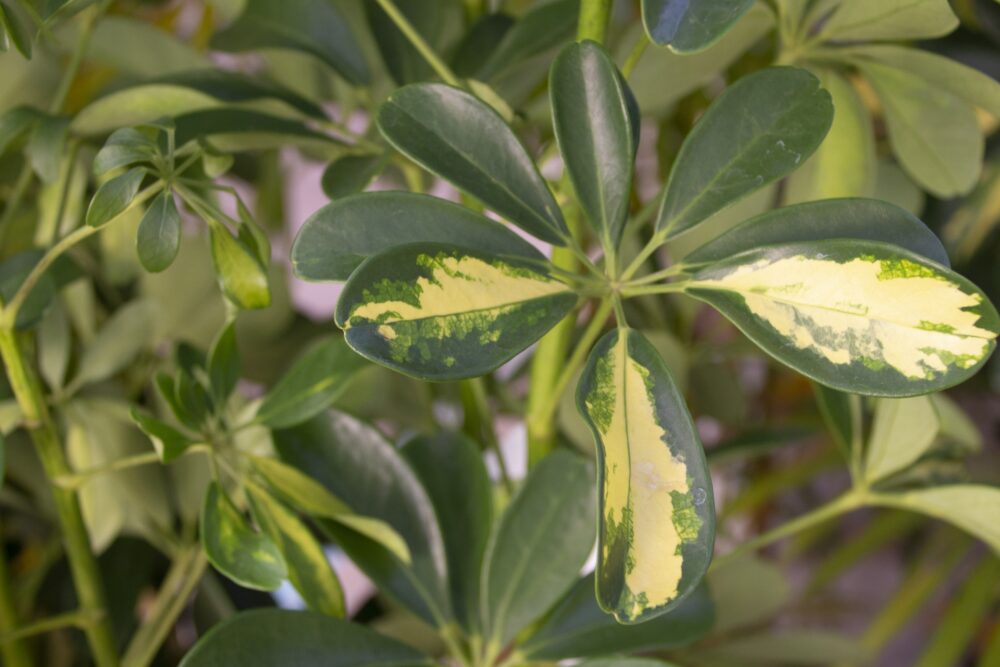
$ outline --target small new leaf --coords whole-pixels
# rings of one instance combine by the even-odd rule
[[[138,228],[136,243],[139,259],[145,269],[153,273],[163,271],[171,265],[179,252],[181,240],[181,221],[172,192],[168,189],[164,191],[153,200],[143,217]]]
[[[155,450],[163,463],[169,463],[183,454],[195,441],[174,427],[136,408],[131,408],[131,417],[136,424],[151,440]]]
[[[271,298],[266,271],[255,248],[248,247],[245,241],[235,237],[221,224],[210,224],[211,249],[215,268],[222,291],[233,304],[244,309],[255,309],[264,308],[270,305]]]
[[[105,225],[126,210],[135,197],[147,171],[141,168],[134,168],[109,180],[99,187],[90,203],[86,215],[86,222],[89,226],[98,227]]]

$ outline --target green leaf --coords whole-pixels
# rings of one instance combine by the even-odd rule
[[[341,585],[326,556],[322,547],[307,527],[285,506],[262,489],[252,484],[246,487],[253,516],[262,529],[278,547],[288,568],[288,578],[311,610],[337,617],[345,616],[345,604]]]
[[[411,560],[409,549],[400,535],[384,521],[359,515],[341,500],[333,495],[321,484],[297,469],[273,459],[258,457],[254,459],[254,467],[269,484],[299,510],[314,517],[328,519],[344,526],[380,544],[402,561],[408,564]]]
[[[576,29],[580,0],[554,0],[533,7],[514,23],[505,33],[503,38],[480,69],[473,74],[481,80],[490,80],[512,67],[559,45],[572,38]]]
[[[614,63],[596,42],[586,41],[572,44],[563,49],[551,68],[549,89],[555,134],[578,200],[588,219],[608,249],[617,248],[629,211],[633,164],[633,130],[624,82]]]
[[[264,535],[253,531],[217,482],[212,481],[206,493],[200,519],[201,541],[209,562],[221,573],[242,586],[249,588],[268,591],[277,589],[288,575],[286,564],[278,548],[273,541]]]
[[[989,76],[973,68],[951,59],[926,50],[887,44],[872,44],[853,47],[844,50],[848,55],[872,60],[883,65],[908,72],[919,77],[932,86],[945,90],[973,105],[983,108],[996,116],[1000,116],[1000,83]]]
[[[25,24],[19,11],[11,7],[8,3],[0,2],[0,43],[9,38],[19,53],[26,59],[30,60],[32,56],[31,28]],[[1,35],[6,31],[6,38]]]
[[[327,64],[352,84],[361,85],[369,83],[371,73],[348,23],[335,3],[324,0],[248,0],[244,11],[236,21],[213,37],[212,46],[217,49],[238,52],[270,48],[291,49],[311,54]]]
[[[236,103],[269,98],[275,99],[304,114],[320,120],[327,120],[327,116],[322,107],[291,89],[269,80],[251,76],[236,71],[214,68],[183,71],[156,77],[144,85],[161,85],[180,86],[201,92],[223,102]]]
[[[717,613],[712,631],[718,637],[737,630],[760,627],[778,615],[792,601],[792,589],[781,568],[766,560],[748,556],[726,561],[723,565],[709,574],[707,578]],[[673,618],[673,613],[665,618]]]
[[[543,256],[529,243],[502,224],[451,202],[426,195],[404,192],[374,192],[345,198],[323,207],[306,220],[292,247],[292,263],[296,275],[307,280],[347,280],[355,269],[367,258],[390,248],[411,243],[424,242],[450,243],[473,250],[542,260]]]
[[[266,394],[257,412],[255,421],[270,428],[286,428],[307,421],[328,408],[350,385],[355,376],[368,365],[362,357],[354,353],[340,336],[330,336],[317,342],[304,352],[273,388]]]
[[[221,289],[227,298],[238,307],[245,309],[257,309],[267,307],[271,302],[267,273],[255,249],[248,246],[243,239],[235,238],[221,223],[209,224],[213,261]]]
[[[69,121],[62,117],[42,115],[38,119],[31,134],[25,149],[26,155],[33,169],[44,183],[54,183],[58,178],[67,140]]]
[[[854,444],[854,438],[855,424],[861,427],[861,402],[850,394],[838,391],[817,383],[812,383],[819,410],[834,440],[845,459],[849,461]]]
[[[139,300],[129,303],[115,312],[83,350],[76,374],[71,383],[75,388],[106,379],[124,369],[152,342],[155,332],[156,308],[152,302],[145,300]]]
[[[479,588],[483,560],[492,525],[492,486],[479,449],[471,440],[457,433],[441,433],[434,436],[419,436],[411,439],[402,446],[401,451],[418,476],[432,503],[442,531],[446,556],[452,608],[465,629],[473,633],[479,627]]]
[[[861,70],[876,92],[881,103],[888,129],[890,144],[904,168],[923,188],[942,198],[963,194],[973,188],[981,172],[984,140],[972,105],[947,91],[941,89],[917,74],[871,62],[861,65]]]
[[[598,462],[602,469],[597,572],[597,603],[622,623],[638,623],[673,609],[695,589],[707,570],[714,546],[715,518],[712,484],[697,430],[661,356],[639,332],[629,329],[618,329],[605,335],[595,346],[578,385],[577,406],[591,427],[598,446]]]
[[[237,345],[235,321],[230,321],[220,332],[210,349],[207,368],[210,386],[214,402],[220,406],[224,405],[235,388],[239,380],[241,372],[241,365],[239,351]]]
[[[877,161],[875,151],[875,137],[871,116],[851,83],[833,70],[819,69],[817,73],[824,88],[831,94],[833,106],[836,110],[831,128],[820,146],[804,166],[789,177],[786,189],[786,201],[792,203],[839,197],[870,196],[874,194],[877,172]]]
[[[1000,524],[996,521],[1000,508],[1000,489],[991,486],[967,484],[958,484],[892,494],[878,494],[875,499],[877,503],[917,512],[937,518],[955,525],[983,541],[995,552],[1000,552]]]
[[[197,90],[176,85],[160,84],[144,84],[117,90],[95,100],[86,106],[73,118],[70,127],[75,134],[98,135],[126,126],[139,125],[165,117],[172,117],[195,110],[221,106],[220,102],[213,97]]]
[[[324,148],[341,143],[338,139],[314,130],[303,122],[255,110],[236,107],[218,107],[193,110],[175,117],[177,146],[182,146],[190,141],[211,137],[220,148],[234,151],[283,146],[291,141]]]
[[[642,0],[643,23],[650,39],[656,44],[669,47],[677,53],[689,53],[704,50],[719,40],[754,4],[753,0]]]
[[[430,243],[409,245],[391,249],[374,256],[357,269],[346,284],[337,305],[336,323],[344,329],[347,343],[365,357],[396,370],[419,378],[440,380],[472,377],[490,372],[533,343],[572,309],[578,298],[568,286],[552,278],[541,266],[518,258],[499,258],[485,253]]]
[[[322,524],[358,566],[386,593],[425,620],[435,625],[446,623],[451,617],[445,549],[440,530],[431,501],[413,471],[400,454],[379,432],[346,414],[331,411],[292,429],[274,431],[274,443],[282,459],[301,471],[307,471],[331,493],[345,502],[354,511],[387,523],[405,540],[411,558],[408,564],[379,544],[353,530],[328,522]],[[371,489],[380,489],[377,495]]]
[[[157,143],[143,131],[128,127],[119,129],[112,133],[94,159],[92,170],[96,176],[101,176],[115,169],[140,163],[149,162],[159,153]]]
[[[480,74],[488,60],[492,58],[509,31],[516,22],[510,15],[498,12],[483,15],[468,28],[451,55],[450,62],[453,71],[459,78],[472,78],[478,76],[482,79],[487,78]],[[542,4],[542,7],[548,7],[555,3]],[[566,24],[562,23],[559,28]]]
[[[110,222],[125,211],[133,201],[146,174],[146,170],[142,168],[134,168],[107,181],[99,187],[90,203],[86,215],[86,224],[93,227],[100,227]]]
[[[880,0],[876,3],[869,0],[843,0],[821,30],[820,37],[827,40],[871,41],[888,40],[912,40],[939,37],[952,32],[959,24],[959,19],[952,11],[948,0]]]
[[[702,246],[687,256],[683,262],[690,265],[699,265],[722,260],[733,255],[765,246],[835,239],[852,239],[874,241],[895,245],[928,258],[944,266],[949,264],[947,253],[938,237],[914,215],[894,205],[874,199],[848,198],[798,204],[768,212],[750,219]]]
[[[318,613],[272,609],[259,609],[241,613],[213,627],[182,660],[181,667],[215,667],[236,663],[243,667],[373,667],[431,667],[433,663],[413,649],[377,633],[365,627]]]
[[[4,154],[10,144],[28,132],[41,115],[38,111],[29,107],[17,107],[0,112],[0,157]]]
[[[200,381],[192,373],[182,369],[177,372],[174,384],[174,402],[180,407],[180,414],[184,416],[183,422],[194,429],[199,430],[204,426],[204,422],[214,410],[210,395]]]
[[[104,66],[138,79],[157,77],[169,73],[213,66],[208,54],[183,40],[167,25],[160,25],[141,16],[125,16],[121,14],[104,15],[95,25],[92,39],[87,42],[86,61],[99,66]]]
[[[132,419],[136,424],[149,438],[163,463],[169,463],[183,454],[195,441],[174,427],[134,407],[131,411]]]
[[[54,300],[53,305],[43,318],[40,324],[38,334],[38,361],[39,373],[50,389],[55,392],[63,388],[72,351],[71,346],[72,335],[65,309],[60,302]]]
[[[712,597],[706,585],[702,584],[673,610],[666,614],[635,625],[621,625],[597,606],[594,593],[595,583],[593,574],[580,580],[545,620],[541,627],[520,647],[526,657],[535,660],[554,661],[563,659],[595,657],[615,653],[628,653],[670,650],[691,644],[705,636],[712,630],[715,613]]]
[[[673,166],[657,222],[657,229],[663,236],[679,234],[743,197],[792,172],[812,154],[822,141],[831,125],[833,110],[830,95],[819,87],[819,81],[807,71],[789,67],[772,67],[742,78],[720,95],[700,119],[685,140]]]
[[[738,665],[742,667],[773,667],[777,665],[787,665],[825,667],[832,664],[855,664],[862,663],[869,658],[856,639],[847,635],[827,630],[806,628],[780,628],[756,633],[738,636],[702,649],[698,653],[699,658],[709,665]]]
[[[321,180],[321,186],[324,194],[332,200],[343,198],[362,191],[379,175],[388,162],[387,156],[380,154],[368,154],[366,155],[349,155],[338,158],[331,162],[324,171]]]
[[[168,188],[158,195],[149,206],[140,223],[137,233],[136,244],[139,260],[145,269],[153,273],[163,271],[171,265],[179,252],[181,239],[181,221],[172,192]]]
[[[444,84],[413,84],[392,93],[378,110],[377,120],[380,131],[393,146],[419,164],[480,200],[489,208],[540,239],[563,246],[568,232],[561,212],[547,185],[518,139],[496,111],[468,93]]]
[[[905,469],[917,461],[935,443],[940,427],[940,422],[934,405],[929,396],[918,396],[902,399],[880,399],[877,404],[867,449],[865,476],[870,483]]]
[[[433,77],[434,71],[390,17],[377,2],[369,2],[364,5],[372,35],[390,75],[399,85],[416,82]],[[461,3],[454,0],[439,0],[433,3],[422,0],[395,0],[395,5],[414,29],[435,52],[440,52],[444,46],[450,28],[458,27],[463,20]]]
[[[839,239],[827,241],[774,245],[744,252],[701,270],[685,291],[717,308],[769,354],[814,380],[843,391],[886,396],[909,396],[942,389],[967,379],[979,369],[994,348],[1000,321],[996,311],[981,291],[964,278],[939,265],[899,247],[868,241]]]
[[[56,283],[53,277],[53,270],[48,269],[29,293],[17,314],[15,327],[20,330],[28,329],[39,323],[52,304],[56,293]],[[13,255],[0,262],[0,295],[4,303],[9,303],[30,273],[42,258],[43,254],[41,250],[28,250]]]
[[[502,647],[521,630],[540,617],[571,587],[594,544],[594,527],[593,522],[595,498],[592,468],[587,462],[565,450],[556,450],[534,468],[504,513],[487,549],[483,570],[482,609],[486,635],[493,646]]]

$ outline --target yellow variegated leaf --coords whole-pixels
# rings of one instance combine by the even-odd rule
[[[649,342],[634,330],[621,329],[608,333],[595,347],[578,386],[577,405],[595,433],[601,465],[600,528],[596,584],[598,603],[621,622],[636,623],[669,610],[694,589],[708,568],[714,542],[715,520],[711,479],[695,427],[662,359]]]
[[[951,270],[901,248],[877,242],[854,240],[838,240],[761,247],[720,261],[697,273],[687,287],[687,292],[715,306],[767,352],[811,378],[838,389],[871,395],[904,396],[925,393],[953,385],[973,375],[993,350],[1000,323],[996,310],[978,288]]]
[[[539,338],[574,306],[578,298],[571,288],[548,275],[539,263],[521,258],[491,256],[486,253],[437,244],[416,244],[390,249],[362,263],[346,284],[337,307],[336,322],[345,330],[347,342],[359,353],[379,363],[415,376],[431,379],[453,379],[481,375],[499,366]]]

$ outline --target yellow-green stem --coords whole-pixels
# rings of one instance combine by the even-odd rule
[[[444,82],[454,86],[461,86],[460,80],[439,57],[409,21],[406,17],[391,0],[376,0],[381,7],[418,52]]]
[[[84,629],[95,664],[99,667],[113,667],[119,663],[110,619],[107,614],[102,582],[84,522],[78,497],[75,493],[53,485],[51,489],[68,560],[81,610],[94,615]],[[47,476],[50,480],[72,473],[66,460],[57,427],[48,408],[40,381],[29,356],[25,353],[23,340],[12,328],[0,327],[0,355],[6,368],[8,380],[24,417],[24,423],[34,442],[36,450]]]
[[[28,646],[19,637],[17,633],[23,630],[20,625],[11,589],[12,578],[7,561],[2,534],[0,532],[0,642],[0,653],[3,659],[3,665],[10,667],[31,667],[32,661]]]

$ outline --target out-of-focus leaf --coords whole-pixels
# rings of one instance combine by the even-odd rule
[[[733,560],[709,574],[708,579],[716,609],[714,632],[721,634],[740,628],[755,626],[774,617],[790,602],[792,594],[791,586],[779,567],[755,557],[749,557]]]
[[[142,78],[157,77],[176,72],[209,67],[211,63],[207,56],[199,52],[170,32],[149,21],[120,15],[110,15],[96,23],[92,39],[88,43],[87,60]]]
[[[393,78],[400,85],[417,82],[432,77],[433,70],[410,41],[400,30],[392,19],[377,2],[367,2],[364,6],[372,33],[386,67]],[[462,4],[455,0],[437,0],[431,3],[424,0],[395,0],[395,5],[414,29],[434,51],[442,52],[450,28],[459,26],[462,22]]]
[[[219,334],[210,350],[207,369],[210,387],[215,404],[223,407],[235,388],[240,378],[241,368],[239,351],[237,346],[235,321],[231,321]]]
[[[370,155],[349,155],[338,158],[331,162],[324,171],[321,180],[321,186],[324,192],[331,200],[338,199],[363,191],[381,172],[387,163],[387,156],[372,154]]]
[[[5,42],[8,38],[21,55],[30,60],[32,56],[32,44],[30,28],[24,22],[19,9],[15,9],[12,3],[6,2],[0,2],[0,42]],[[6,37],[1,33],[6,32]]]
[[[948,0],[879,0],[875,3],[868,0],[843,0],[821,29],[821,37],[830,40],[864,41],[925,39],[943,36],[956,28],[960,21],[952,10]]]
[[[877,404],[867,449],[865,475],[870,483],[900,471],[917,461],[931,446],[938,435],[940,424],[934,405],[929,396],[917,396],[903,399],[880,399]]]
[[[507,69],[527,59],[553,48],[570,39],[575,32],[580,0],[553,0],[552,2],[542,3],[534,7],[514,23],[505,33],[503,38],[492,52],[484,65],[474,74],[478,79],[487,80],[493,78]]]
[[[953,524],[983,541],[995,552],[1000,553],[1000,524],[995,520],[1000,512],[1000,488],[982,485],[956,484],[899,493],[890,493],[878,494],[875,499],[876,503],[922,513]]]
[[[133,407],[131,415],[136,424],[151,440],[156,451],[163,463],[169,463],[183,454],[189,446],[195,443],[191,438],[172,426]]]
[[[58,178],[69,126],[69,122],[66,118],[51,116],[39,116],[25,150],[26,154],[32,167],[43,182],[52,183]]]
[[[152,302],[145,300],[136,300],[116,311],[82,352],[77,372],[72,381],[75,388],[108,378],[126,367],[147,346],[152,342],[155,327],[156,309]]]
[[[243,309],[255,309],[267,307],[271,302],[271,297],[266,270],[261,264],[255,249],[249,247],[240,239],[234,238],[230,232],[219,223],[210,224],[212,258],[222,291],[231,302]]]

